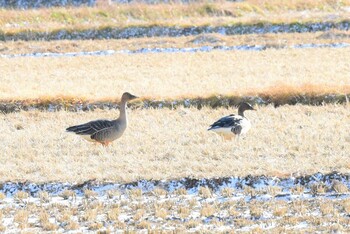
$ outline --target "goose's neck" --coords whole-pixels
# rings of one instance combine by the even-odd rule
[[[122,101],[120,107],[120,114],[119,119],[122,119],[126,121],[127,117],[126,106],[126,101]]]
[[[242,116],[243,118],[244,116],[244,110],[241,108],[239,108],[238,111],[238,115]]]

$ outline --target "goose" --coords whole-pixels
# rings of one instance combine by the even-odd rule
[[[212,131],[224,137],[224,139],[229,140],[233,138],[231,137],[238,136],[239,136],[247,133],[251,127],[251,123],[250,122],[244,115],[244,111],[249,110],[256,110],[248,103],[244,102],[239,105],[238,111],[238,115],[236,115],[232,114],[221,118],[215,122],[209,127],[208,131]]]
[[[138,98],[128,92],[124,92],[121,98],[120,110],[120,114],[118,118],[114,120],[107,120],[103,119],[91,121],[87,123],[79,125],[71,126],[66,129],[67,132],[73,132],[78,135],[89,141],[94,142],[100,143],[104,146],[108,146],[111,142],[121,137],[126,129],[127,127],[127,117],[126,106],[128,101]]]

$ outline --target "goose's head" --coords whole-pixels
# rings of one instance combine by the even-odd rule
[[[241,108],[243,110],[257,110],[253,108],[252,105],[246,102],[244,102],[240,104],[239,108]]]
[[[255,110],[253,111],[257,110],[253,108],[251,104],[244,102],[240,104],[238,110],[239,115],[243,116],[243,112],[247,110]]]
[[[124,92],[126,93],[123,93],[121,100],[123,102],[125,102],[138,98],[137,96],[133,95],[128,92]]]

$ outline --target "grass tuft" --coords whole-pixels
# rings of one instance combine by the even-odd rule
[[[5,194],[1,192],[0,193],[0,201],[4,200],[6,198],[6,194]]]
[[[180,188],[175,190],[174,191],[173,193],[178,196],[183,195],[187,195],[188,193],[186,189],[184,188]]]
[[[76,198],[76,195],[74,191],[72,190],[64,190],[60,195],[63,199],[68,200],[66,199],[72,198],[72,199]]]
[[[85,211],[83,216],[82,217],[82,221],[86,221],[91,222],[96,220],[97,214],[97,209],[89,209]]]
[[[344,184],[341,182],[337,181],[333,181],[332,186],[331,188],[333,188],[331,189],[337,193],[348,193],[349,191],[348,187]]]
[[[138,209],[133,217],[134,220],[137,221],[141,220],[142,218],[145,214],[145,210],[143,209],[139,209],[139,211]]]
[[[210,198],[214,195],[212,195],[212,190],[210,188],[206,187],[200,187],[198,190],[198,195],[201,196],[201,197],[207,199],[205,198]]]
[[[226,187],[221,190],[221,194],[222,196],[228,198],[226,197],[230,197],[233,196],[234,190],[234,189],[227,187]]]
[[[216,214],[216,210],[217,211],[215,206],[213,205],[208,204],[204,204],[202,207],[202,209],[200,211],[200,215],[204,217],[208,217],[214,215],[215,212]]]
[[[305,190],[304,186],[300,185],[297,185],[291,189],[291,191],[293,194],[300,195],[304,193],[304,188]]]
[[[129,190],[129,194],[130,198],[135,199],[140,199],[142,196],[142,190],[140,189],[131,189],[133,190]]]
[[[250,205],[249,212],[250,210],[250,215],[256,219],[260,218],[261,217],[262,217],[264,211],[262,207],[259,203],[253,203]]]
[[[38,195],[39,195],[40,202],[45,203],[51,202],[50,201],[51,199],[49,193],[45,191],[40,191]]]
[[[84,190],[84,194],[85,198],[90,199],[94,199],[98,196],[97,192],[89,189],[85,189],[87,190]]]
[[[151,226],[150,222],[149,222],[145,220],[140,221],[142,222],[137,223],[136,227],[139,229],[149,229]]]
[[[153,190],[153,192],[158,198],[163,197],[165,197],[167,195],[167,191],[163,189],[159,188],[157,188]]]
[[[88,229],[91,230],[95,230],[95,231],[100,229],[104,227],[102,222],[95,222],[97,221],[90,223]]]
[[[119,207],[115,207],[113,208],[107,212],[107,220],[112,221],[117,221],[120,213],[120,209]]]
[[[346,199],[342,201],[341,204],[343,208],[343,209],[346,213],[350,213],[350,199]]]
[[[69,223],[64,227],[66,231],[67,230],[78,230],[80,227],[79,223],[71,220],[67,222]]]
[[[27,210],[18,210],[14,215],[14,222],[18,223],[21,230],[22,229],[27,228],[28,226],[29,211]]]
[[[22,201],[23,203],[23,200],[28,199],[29,195],[27,192],[22,191],[18,191],[14,196],[15,199],[19,201]]]
[[[108,198],[111,199],[115,198],[116,197],[120,197],[121,194],[120,193],[118,190],[108,190],[110,191],[106,191],[108,192],[106,193]]]
[[[177,212],[180,218],[185,219],[190,215],[190,209],[186,206],[179,206]]]
[[[321,203],[320,206],[320,210],[323,216],[328,215],[334,215],[335,210],[333,204],[331,203]]]
[[[160,218],[164,220],[165,220],[168,214],[167,210],[163,208],[156,208],[155,213],[155,217]]]
[[[200,222],[199,220],[195,219],[191,219],[189,220],[185,223],[185,227],[188,229],[195,228],[198,226],[199,226]]]
[[[315,195],[320,194],[324,194],[327,190],[327,186],[321,182],[322,183],[316,183],[311,185],[310,192]]]

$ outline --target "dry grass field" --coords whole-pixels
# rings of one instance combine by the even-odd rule
[[[86,7],[74,8],[56,8],[25,10],[27,11],[17,10],[0,9],[0,26],[3,33],[15,33],[27,30],[32,31],[50,31],[62,29],[75,30],[80,30],[89,28],[112,27],[144,26],[157,25],[171,26],[175,25],[180,26],[197,25],[224,25],[236,23],[248,24],[253,23],[293,23],[331,21],[335,22],[349,19],[350,0],[335,1],[337,0],[326,0],[308,1],[296,0],[287,2],[278,0],[269,1],[248,0],[241,2],[232,2],[224,1],[210,2],[204,1],[188,4],[175,3],[169,4],[144,4],[140,3],[132,4],[113,4],[107,7],[98,7],[90,8]]]
[[[320,49],[303,49],[267,50],[259,52],[230,51],[219,51],[196,53],[180,53],[136,54],[132,55],[120,54],[108,56],[53,58],[0,58],[0,64],[2,71],[2,84],[0,88],[0,100],[48,99],[61,96],[94,100],[106,99],[111,100],[119,98],[121,91],[127,90],[141,97],[154,99],[186,97],[207,96],[214,94],[229,95],[252,95],[263,93],[283,91],[287,93],[290,86],[295,91],[302,93],[305,86],[312,89],[307,91],[311,93],[314,86],[316,92],[323,93],[332,92],[345,94],[349,93],[350,55],[350,48],[332,49],[324,48]]]
[[[350,0],[283,1],[279,0],[205,1],[183,4],[176,1],[168,4],[115,4],[93,7],[32,9],[26,10],[0,9],[0,140],[0,233],[82,232],[121,233],[230,233],[313,233],[317,232],[346,233],[350,231],[350,177],[349,173],[350,131],[350,47],[292,49],[297,44],[338,44],[350,43],[350,32],[345,30],[322,31],[313,33],[295,33],[258,34],[226,36],[217,34],[175,37],[133,38],[126,40],[75,40],[37,41],[38,32],[75,32],[90,29],[116,28],[158,26],[174,26],[181,27],[242,25],[255,25],[259,27],[275,24],[293,24],[296,28],[306,23],[315,23],[316,29],[329,30],[322,23],[337,23],[350,20]],[[71,103],[117,102],[125,90],[142,98],[133,102],[129,111],[129,125],[123,136],[108,147],[88,142],[76,135],[64,131],[67,127],[97,119],[115,119],[120,111],[113,109],[88,109],[93,111],[70,111]],[[246,136],[228,142],[206,129],[220,117],[237,112],[237,107],[225,108],[232,104],[232,98],[258,101],[257,111],[245,112],[253,127]],[[126,53],[125,50],[138,50],[144,48],[191,48],[205,46],[233,46],[238,45],[263,45],[267,49],[260,51],[227,51],[160,53]],[[91,51],[114,50],[119,52],[106,56],[48,57],[12,57],[19,54],[51,52],[58,53]],[[30,33],[30,41],[20,41],[20,33]],[[283,105],[288,101],[291,97],[300,102],[295,105]],[[302,102],[305,97],[318,98],[319,102]],[[221,99],[225,103],[219,107],[209,102]],[[52,103],[63,106],[62,111],[53,111]],[[205,106],[196,104],[195,100],[209,100]],[[14,35],[13,41],[6,41],[6,36]],[[39,103],[37,110],[29,104]]]
[[[255,45],[265,45],[274,48],[282,48],[288,46],[299,44],[305,44],[350,43],[350,31],[333,30],[328,32],[302,33],[261,34],[243,35],[237,35],[227,36],[216,34],[209,34],[197,36],[168,37],[156,38],[136,38],[113,40],[67,40],[45,41],[12,41],[0,42],[0,50],[2,55],[33,53],[47,53],[45,52],[57,53],[89,51],[108,50],[135,50],[143,48],[182,48],[206,46],[220,46]]]
[[[246,115],[251,119],[253,127],[246,137],[237,141],[224,141],[213,133],[207,131],[207,127],[220,117],[237,111],[234,109],[186,109],[170,110],[166,109],[154,110],[129,110],[130,124],[124,136],[107,148],[89,143],[75,135],[64,132],[66,127],[99,118],[114,118],[119,113],[112,111],[80,112],[76,113],[62,112],[51,113],[39,112],[24,112],[2,115],[0,123],[1,132],[0,175],[2,181],[22,181],[26,180],[36,182],[59,181],[84,181],[91,179],[127,182],[143,179],[166,179],[187,177],[204,178],[227,176],[265,175],[286,177],[292,175],[299,175],[331,171],[348,172],[350,165],[347,160],[350,152],[350,108],[345,105],[307,106],[296,105],[276,108],[271,106],[259,107],[257,112],[250,112]]]

